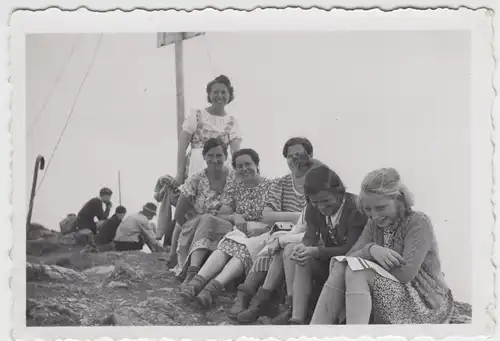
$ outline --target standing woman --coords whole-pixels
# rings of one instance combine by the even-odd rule
[[[423,213],[412,210],[413,201],[411,193],[401,182],[399,173],[394,168],[383,168],[369,173],[363,181],[358,203],[360,208],[369,218],[367,226],[347,256],[358,257],[376,263],[388,272],[376,271],[370,266],[362,270],[353,271],[347,263],[332,260],[329,277],[323,289],[312,320],[311,324],[331,324],[338,319],[340,312],[346,307],[346,324],[368,324],[371,316],[376,324],[439,324],[448,322],[453,308],[453,298],[442,274],[437,242],[430,219]]]
[[[211,105],[204,109],[193,110],[189,116],[184,121],[178,143],[176,184],[180,185],[183,184],[186,178],[201,171],[206,167],[206,163],[202,154],[203,147],[206,141],[211,138],[219,138],[230,148],[231,154],[239,150],[242,138],[241,138],[237,122],[234,116],[230,115],[226,112],[226,106],[234,100],[234,89],[228,77],[221,75],[208,83],[206,88],[208,101]],[[191,148],[186,155],[189,146]]]

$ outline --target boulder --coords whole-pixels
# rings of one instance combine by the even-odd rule
[[[85,281],[85,276],[78,272],[74,270],[67,268],[55,265],[51,265],[35,264],[27,262],[26,267],[26,275],[27,281]]]

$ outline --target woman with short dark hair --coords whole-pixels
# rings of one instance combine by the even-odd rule
[[[193,110],[189,116],[184,121],[178,143],[177,168],[177,174],[175,178],[177,185],[182,184],[186,178],[197,173],[205,168],[205,163],[202,152],[203,147],[206,141],[211,138],[219,138],[230,148],[232,153],[240,149],[241,137],[237,121],[234,116],[227,113],[226,106],[234,100],[234,88],[228,77],[221,75],[208,83],[206,89],[207,95],[207,99],[210,105],[204,109]],[[186,154],[189,146],[191,150]]]
[[[269,197],[269,190],[273,182],[261,176],[259,169],[260,157],[253,149],[241,149],[233,154],[233,165],[237,174],[237,178],[224,194],[223,199],[223,204],[216,217],[210,218],[234,229],[225,235],[203,266],[193,277],[189,283],[182,288],[180,296],[189,300],[196,300],[202,307],[207,308],[211,306],[216,296],[220,293],[224,286],[243,274],[248,274],[257,255],[265,244],[268,237],[269,225],[264,223],[262,214]]]

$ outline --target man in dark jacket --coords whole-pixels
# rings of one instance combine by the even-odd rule
[[[98,229],[96,239],[96,244],[101,245],[108,244],[112,242],[115,236],[118,227],[124,218],[126,213],[126,208],[123,206],[118,206],[115,211],[115,214],[105,221],[102,224]]]
[[[100,190],[99,197],[92,198],[85,204],[79,212],[77,216],[77,230],[83,230],[87,229],[91,231],[94,235],[97,233],[97,227],[95,219],[102,221],[107,219],[109,215],[112,204],[111,201],[112,192],[111,189],[105,187]]]

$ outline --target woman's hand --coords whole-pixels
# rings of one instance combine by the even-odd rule
[[[309,261],[311,259],[317,255],[317,248],[315,247],[309,246],[305,246],[302,242],[294,247],[291,258],[293,260],[298,264],[302,266],[306,265]]]
[[[230,217],[231,222],[235,225],[238,225],[246,223],[246,221],[242,215],[241,214],[233,213]]]
[[[388,271],[394,267],[400,266],[406,263],[402,256],[398,253],[388,248],[377,245],[372,245],[369,250],[371,255],[375,260],[378,264]]]
[[[272,256],[272,255],[276,254],[276,253],[280,248],[279,238],[274,238],[268,246],[267,253],[268,251],[268,255]]]

